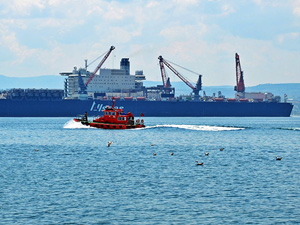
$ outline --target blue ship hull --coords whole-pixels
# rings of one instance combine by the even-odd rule
[[[212,102],[166,101],[125,101],[120,100],[116,102],[116,107],[123,108],[125,112],[129,111],[136,116],[140,115],[142,113],[148,117],[289,117],[294,106],[290,103],[262,102]],[[105,106],[113,104],[111,101],[101,100],[62,100],[58,101],[44,100],[10,100],[0,99],[0,117],[72,117],[87,112],[89,116],[93,116],[102,115],[102,111]]]

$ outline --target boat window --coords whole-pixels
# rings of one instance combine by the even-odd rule
[[[112,112],[112,115],[116,115],[116,113],[114,112]]]
[[[109,112],[109,115],[111,115],[111,112]]]
[[[105,115],[107,115],[107,112],[105,112]]]
[[[122,120],[121,117],[118,117],[118,120]]]

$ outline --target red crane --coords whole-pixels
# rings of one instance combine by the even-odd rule
[[[191,83],[182,75],[173,67],[161,56],[158,57],[161,71],[162,78],[164,86],[164,87],[168,87],[165,85],[168,85],[167,78],[164,66],[165,65],[176,75],[186,84],[192,89],[195,96],[199,96],[199,91],[200,91],[202,87],[201,78],[202,75],[199,75],[199,76],[196,86],[195,86]],[[195,73],[195,72],[188,70],[191,72]]]
[[[104,63],[109,56],[110,54],[115,48],[114,46],[111,46],[109,50],[105,55],[101,61],[95,69],[94,71],[86,82],[85,85],[86,87],[94,77],[95,75]]]
[[[162,56],[159,56],[159,62],[161,73],[163,84],[164,87],[168,87],[168,86],[170,83],[169,84],[168,80],[164,66],[164,58],[163,60]]]
[[[236,66],[236,84],[237,84],[234,88],[234,90],[238,92],[243,92],[241,93],[245,92],[245,88],[243,75],[243,71],[241,70],[241,66],[239,56],[236,52],[235,56]]]

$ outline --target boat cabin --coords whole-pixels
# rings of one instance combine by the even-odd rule
[[[132,113],[128,112],[129,113],[124,113],[123,109],[115,109],[114,107],[115,103],[113,100],[113,104],[111,107],[107,106],[103,111],[103,116],[100,117],[94,120],[93,122],[107,123],[122,124],[129,124],[133,125],[134,123],[134,117]]]

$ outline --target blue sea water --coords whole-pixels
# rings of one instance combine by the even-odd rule
[[[300,224],[300,116],[289,118],[144,118],[147,128],[135,130],[104,130],[79,126],[72,122],[71,118],[0,118],[0,224],[282,224]],[[205,163],[201,166],[197,166],[195,160]],[[283,157],[281,161],[276,161],[275,156]],[[108,141],[113,141],[111,147],[107,146]],[[209,152],[208,157],[203,152]]]

